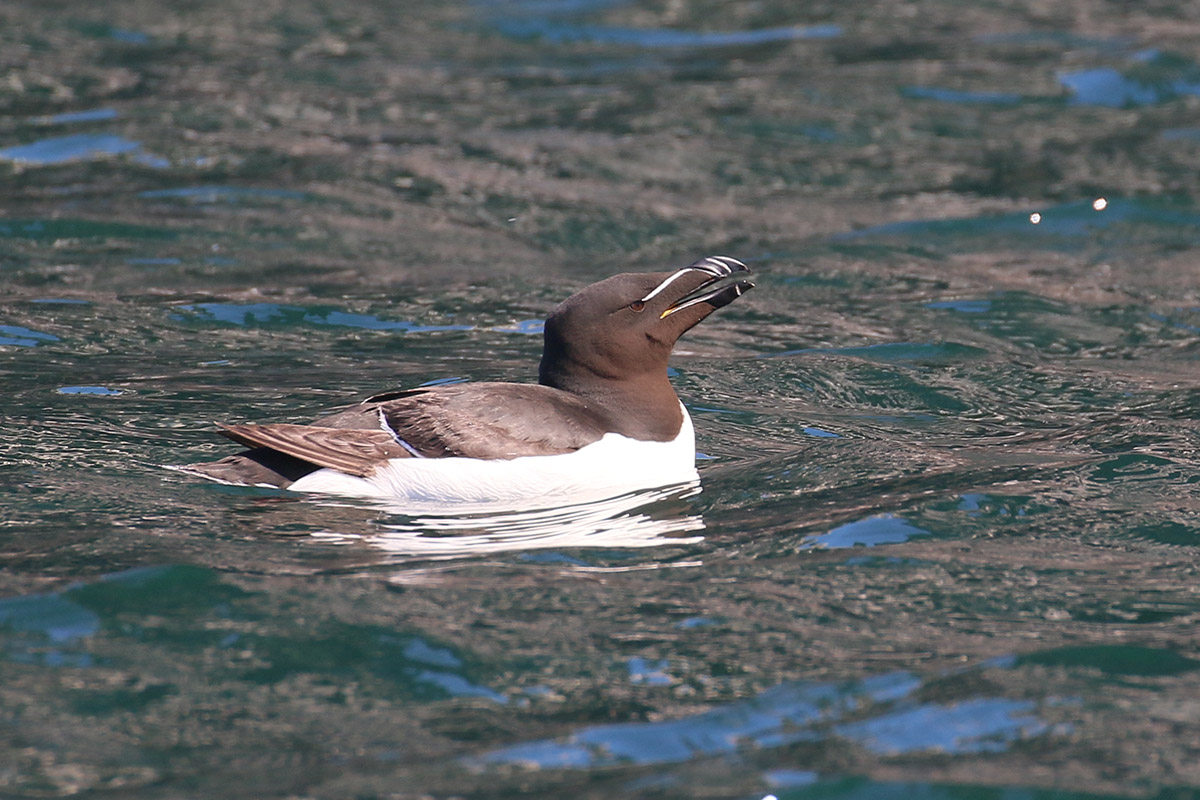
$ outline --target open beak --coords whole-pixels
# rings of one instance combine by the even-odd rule
[[[714,309],[720,308],[732,302],[755,285],[745,277],[751,272],[743,262],[727,256],[712,256],[696,262],[685,269],[706,273],[711,277],[690,292],[675,301],[661,313],[660,319],[664,319],[672,314],[700,303],[706,303]]]

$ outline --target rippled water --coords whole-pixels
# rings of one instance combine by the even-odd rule
[[[1194,255],[1199,242],[1196,11],[1160,5],[1131,16],[1103,6],[694,4],[581,1],[271,6],[103,3],[55,15],[10,8],[0,36],[0,374],[5,390],[0,466],[0,795],[45,797],[113,791],[131,797],[599,797],[974,798],[1193,797],[1200,788],[1200,430],[1200,289]],[[416,509],[206,484],[162,468],[232,453],[214,421],[307,421],[326,409],[391,387],[460,380],[535,380],[544,314],[574,289],[618,271],[667,269],[712,252],[742,257],[755,269],[758,288],[693,331],[678,347],[671,376],[697,427],[701,483],[552,509]]]

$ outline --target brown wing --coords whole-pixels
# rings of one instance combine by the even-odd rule
[[[261,425],[246,424],[242,425],[221,425],[221,433],[231,439],[253,448],[264,447],[320,466],[363,477],[369,476],[379,464],[389,459],[411,457],[410,453],[396,443],[391,435],[382,430],[334,428],[287,424],[269,424]]]
[[[552,388],[533,384],[471,383],[432,387],[374,398],[374,408],[401,440],[425,457],[458,456],[485,459],[510,459],[523,456],[569,453],[594,442],[612,429],[605,417],[580,398]]]

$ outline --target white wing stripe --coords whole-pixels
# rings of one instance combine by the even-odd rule
[[[391,428],[386,419],[383,409],[379,408],[377,411],[379,419],[380,428],[389,434],[396,443],[416,458],[425,458],[425,456],[419,452],[407,442],[400,437],[395,430]]]

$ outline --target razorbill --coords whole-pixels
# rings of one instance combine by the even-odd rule
[[[562,302],[546,320],[538,384],[488,382],[439,385],[380,394],[310,424],[221,424],[221,434],[251,449],[218,461],[174,468],[221,483],[382,498],[392,501],[479,503],[520,501],[545,497],[611,496],[617,492],[696,480],[693,424],[667,378],[668,358],[677,339],[715,310],[728,304],[752,287],[747,266],[731,257],[713,256],[672,272],[620,274],[589,286]]]

